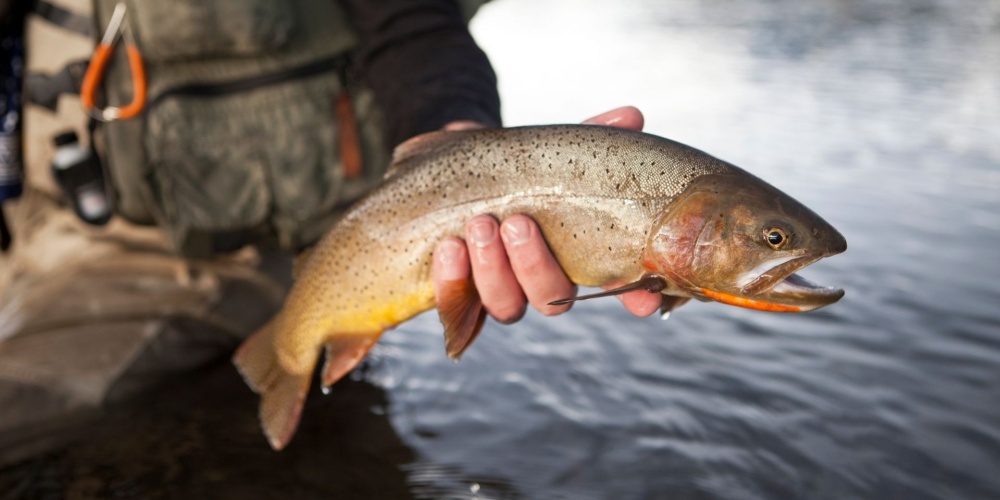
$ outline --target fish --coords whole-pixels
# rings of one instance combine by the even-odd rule
[[[576,285],[592,287],[629,283],[599,296],[640,288],[663,294],[661,310],[664,316],[692,298],[773,312],[803,312],[834,303],[844,295],[843,289],[816,285],[795,273],[816,261],[846,251],[846,240],[836,229],[804,205],[746,171],[692,147],[648,133],[597,125],[544,125],[512,128],[433,132],[415,137],[397,147],[383,182],[346,211],[297,266],[296,279],[280,311],[236,350],[233,361],[249,387],[261,395],[259,417],[269,444],[278,451],[286,446],[294,435],[321,351],[326,350],[320,381],[325,392],[364,358],[383,332],[436,306],[444,329],[446,355],[457,360],[474,341],[487,316],[472,280],[447,281],[437,298],[432,285],[432,257],[436,244],[446,237],[463,235],[466,220],[483,213],[501,219],[519,213],[533,218],[563,271]]]

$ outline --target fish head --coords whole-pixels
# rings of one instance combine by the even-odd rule
[[[654,224],[646,246],[645,263],[650,270],[665,277],[670,286],[664,293],[687,296],[755,309],[782,312],[808,311],[836,302],[845,294],[841,289],[819,286],[799,276],[797,271],[819,260],[846,251],[846,240],[836,229],[812,211],[789,196],[752,175],[740,171],[738,175],[713,174],[699,177],[669,202]]]

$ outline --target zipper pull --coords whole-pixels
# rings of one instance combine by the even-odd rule
[[[338,69],[338,74],[341,85],[341,89],[335,101],[335,113],[339,137],[340,154],[344,177],[348,179],[355,179],[360,177],[362,173],[362,153],[357,123],[350,92],[348,88],[347,64],[345,61]]]

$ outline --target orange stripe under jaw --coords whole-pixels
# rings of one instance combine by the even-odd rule
[[[700,288],[701,292],[707,297],[713,300],[723,303],[736,306],[758,310],[774,312],[802,312],[802,307],[772,303],[750,299],[722,292],[713,291],[705,288]]]

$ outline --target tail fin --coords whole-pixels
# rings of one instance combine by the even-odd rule
[[[285,447],[293,436],[298,425],[315,366],[315,361],[301,374],[289,372],[278,360],[274,342],[277,316],[243,343],[233,357],[233,362],[250,388],[262,396],[259,413],[263,431],[273,449],[279,450]],[[344,376],[360,362],[378,339],[382,332],[369,334],[348,334],[331,336],[326,344],[326,362],[323,372],[323,390],[328,393],[329,386]]]
[[[273,449],[279,450],[285,447],[295,433],[301,414],[303,405],[311,382],[313,367],[300,374],[291,373],[284,368],[278,360],[273,339],[275,330],[276,317],[245,341],[234,354],[233,361],[249,387],[261,396],[259,415],[264,433]]]

